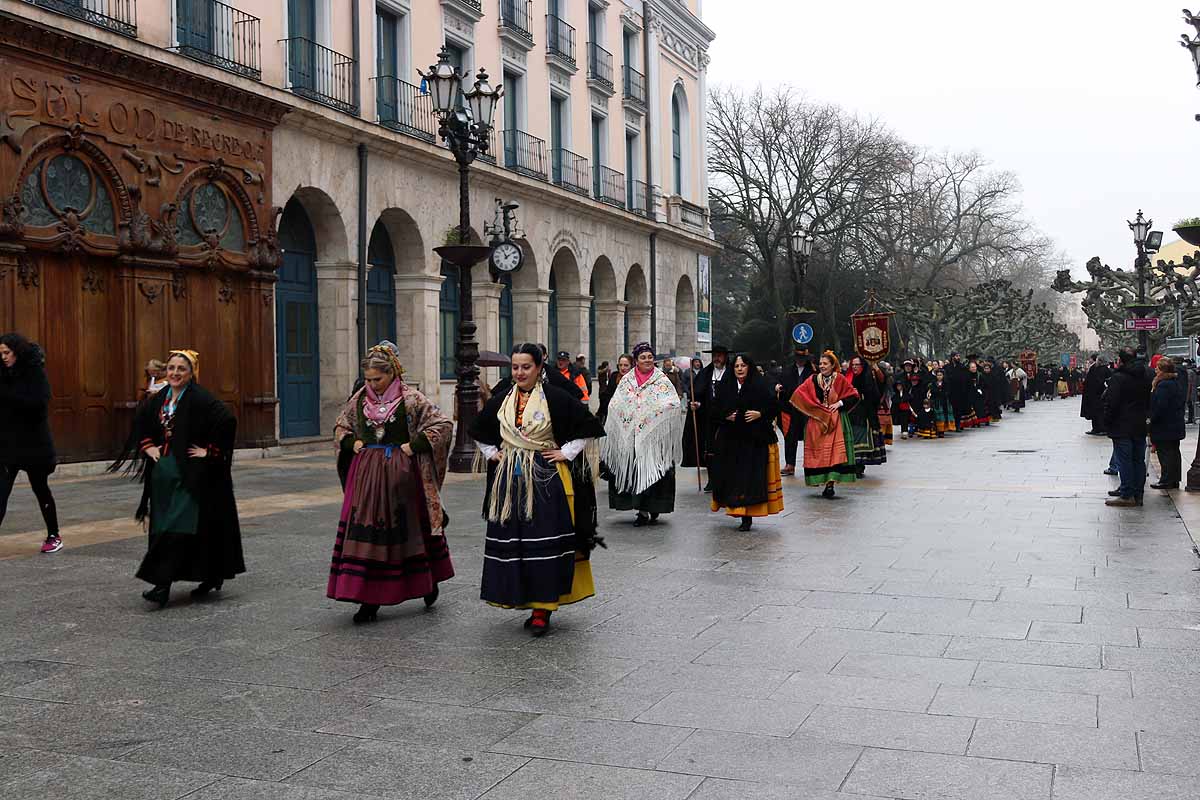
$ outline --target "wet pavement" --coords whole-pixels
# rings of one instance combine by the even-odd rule
[[[431,612],[418,603],[382,610],[377,624],[354,627],[351,606],[326,600],[324,589],[340,497],[332,459],[323,454],[241,463],[235,469],[249,571],[208,602],[191,602],[184,585],[164,611],[147,607],[132,576],[145,543],[131,519],[137,490],[113,477],[56,481],[66,548],[55,556],[37,556],[40,521],[27,487],[18,485],[0,546],[0,797],[25,798],[244,800],[412,799],[762,800],[884,798],[1192,800],[1200,795],[1200,576],[1186,527],[1167,495],[1149,491],[1143,509],[1106,508],[1108,440],[1084,436],[1076,400],[1037,403],[999,425],[939,442],[897,441],[886,464],[830,502],[792,478],[785,480],[786,512],[740,534],[733,519],[711,513],[689,470],[680,474],[677,511],[655,527],[634,529],[631,514],[601,513],[608,549],[594,556],[598,597],[555,613],[551,635],[534,641],[522,627],[523,613],[491,608],[478,600],[483,534],[479,479],[455,479],[445,491],[453,519],[450,542],[457,573]]]

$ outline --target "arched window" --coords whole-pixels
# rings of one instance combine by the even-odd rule
[[[107,188],[99,175],[86,161],[67,153],[59,153],[43,160],[30,171],[20,188],[20,195],[24,209],[22,221],[30,227],[45,227],[54,226],[69,213],[74,214],[85,231],[101,235],[115,236],[115,215],[111,198]]]
[[[511,274],[501,274],[500,283],[502,287],[499,300],[499,327],[498,336],[500,353],[506,356],[510,354],[514,345],[513,340],[513,312],[512,289],[513,278]],[[505,366],[500,369],[501,377],[509,377],[511,373],[510,367]]]
[[[396,310],[394,249],[386,227],[380,222],[376,222],[370,238],[368,250],[368,262],[370,266],[367,278],[366,300],[367,310],[367,334],[368,346],[385,339],[394,342],[396,335]]]
[[[451,380],[455,378],[456,359],[455,355],[460,317],[459,268],[443,261],[441,273],[444,279],[441,287],[439,304],[440,312],[440,377],[444,380]]]
[[[237,252],[245,251],[245,230],[237,205],[227,188],[218,182],[205,182],[197,185],[181,198],[176,221],[176,240],[182,246],[198,246],[211,239],[222,249]]]
[[[672,147],[673,185],[674,194],[682,196],[683,191],[682,166],[682,111],[680,99],[680,89],[677,88],[672,94],[671,107]]]

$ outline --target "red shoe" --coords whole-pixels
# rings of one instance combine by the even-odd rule
[[[548,631],[551,611],[542,609],[534,609],[530,618],[527,622],[527,627],[529,627],[533,636],[537,637],[541,637]]]

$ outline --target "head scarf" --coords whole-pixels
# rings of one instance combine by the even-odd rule
[[[382,395],[377,394],[369,384],[366,387],[366,396],[363,405],[364,416],[379,429],[394,418],[399,405],[397,401],[402,397],[403,384],[401,378],[403,372],[394,344],[385,340],[369,349],[368,354],[382,356],[392,368],[393,379]]]
[[[199,355],[196,351],[188,349],[174,349],[169,351],[168,360],[172,357],[179,356],[188,361],[193,373],[193,381],[198,381],[200,367],[199,360]]]
[[[381,356],[386,360],[392,368],[394,376],[399,379],[404,371],[399,359],[397,346],[389,340],[383,340],[368,350],[367,355],[377,355]]]
[[[630,353],[636,361],[639,355],[644,352],[653,353],[653,349],[647,340],[636,344]]]

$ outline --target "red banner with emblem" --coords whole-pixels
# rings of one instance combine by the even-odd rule
[[[890,350],[890,324],[891,312],[852,315],[852,322],[856,352],[866,361],[877,362],[886,358]]]

